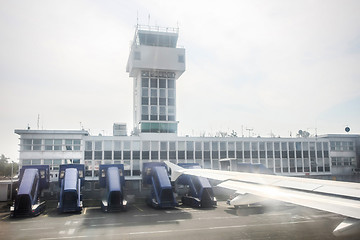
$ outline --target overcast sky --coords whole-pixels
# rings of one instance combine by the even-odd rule
[[[178,44],[186,48],[186,72],[177,80],[177,118],[179,122],[179,135],[213,135],[218,131],[235,131],[240,135],[248,136],[247,128],[253,129],[252,134],[268,138],[271,133],[284,137],[295,136],[299,128],[313,134],[342,133],[347,125],[351,127],[351,133],[360,134],[360,1],[339,0],[283,1],[192,1],[109,1],[63,1],[24,1],[0,0],[0,137],[0,153],[17,161],[19,141],[14,129],[37,128],[40,114],[39,129],[80,129],[80,123],[94,135],[101,134],[112,135],[112,123],[117,122],[127,123],[129,132],[132,128],[132,82],[125,70],[130,47],[138,17],[138,24],[180,28]]]

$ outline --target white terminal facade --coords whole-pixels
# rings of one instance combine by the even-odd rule
[[[20,153],[19,158],[20,166],[44,164],[49,165],[53,181],[57,181],[59,165],[64,164],[78,163],[85,164],[85,171],[86,180],[98,180],[100,164],[122,163],[125,167],[126,179],[137,181],[141,179],[142,163],[147,162],[170,161],[174,163],[199,163],[203,168],[222,169],[227,160],[233,165],[239,163],[245,163],[262,164],[275,174],[301,176],[307,175],[326,176],[350,176],[358,171],[360,159],[360,135],[346,134],[330,134],[313,138],[255,138],[233,137],[182,137],[177,135],[178,123],[176,119],[176,81],[185,70],[185,48],[177,48],[178,29],[137,26],[127,65],[126,70],[133,79],[134,123],[134,130],[131,136],[126,136],[126,124],[114,124],[113,136],[91,136],[86,130],[37,130],[27,129],[14,131],[20,136]]]

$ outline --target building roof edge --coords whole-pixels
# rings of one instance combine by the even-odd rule
[[[19,135],[26,134],[66,134],[89,135],[89,132],[85,130],[41,130],[23,129],[15,129],[14,132]]]

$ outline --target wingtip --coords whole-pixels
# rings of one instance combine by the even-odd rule
[[[339,224],[333,232],[334,235],[338,237],[341,236],[348,236],[360,234],[360,221],[359,219],[347,218],[344,221]]]

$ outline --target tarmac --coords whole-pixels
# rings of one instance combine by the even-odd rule
[[[167,239],[173,240],[178,239],[184,240],[193,239],[255,239],[338,239],[360,239],[360,236],[341,238],[333,236],[332,232],[339,223],[345,218],[339,215],[275,201],[269,201],[260,206],[236,209],[232,206],[226,205],[225,201],[220,201],[216,208],[203,209],[180,206],[173,209],[154,209],[148,206],[142,201],[137,201],[130,204],[125,211],[105,213],[94,203],[86,206],[80,214],[71,213],[61,214],[57,212],[55,202],[48,205],[44,213],[36,217],[18,218],[11,218],[8,212],[0,212],[0,239],[35,239],[39,240],[64,239]]]
[[[11,206],[11,202],[9,201],[7,202],[0,202],[0,214],[3,213],[5,213],[9,211],[9,207]]]

